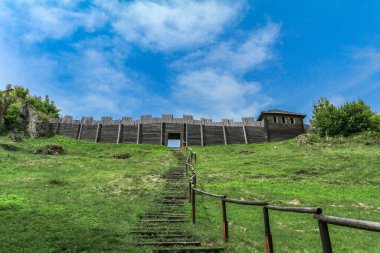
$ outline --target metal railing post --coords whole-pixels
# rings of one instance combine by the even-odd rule
[[[320,233],[321,240],[322,242],[323,253],[332,253],[331,241],[330,239],[328,227],[328,224],[320,220],[318,220],[318,224]]]
[[[271,233],[270,229],[269,212],[267,208],[265,207],[263,207],[263,213],[264,221],[265,233],[266,249],[266,253],[274,253],[273,246],[273,242]]]

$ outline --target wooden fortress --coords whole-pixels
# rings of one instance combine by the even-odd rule
[[[104,117],[100,120],[95,120],[91,117],[84,117],[80,120],[75,120],[70,116],[51,120],[49,126],[52,133],[87,141],[115,143],[148,144],[167,145],[169,140],[184,140],[190,145],[219,145],[256,143],[268,141],[278,141],[293,138],[305,131],[303,120],[307,115],[279,110],[270,110],[261,112],[257,122],[252,117],[243,118],[241,122],[234,122],[233,120],[223,119],[222,122],[214,122],[210,119],[203,118],[199,120],[195,120],[192,115],[184,115],[183,118],[173,118],[173,115],[164,115],[160,118],[154,118],[150,115],[141,116],[139,120],[134,120],[129,117],[124,117],[120,120],[113,120],[112,117]]]

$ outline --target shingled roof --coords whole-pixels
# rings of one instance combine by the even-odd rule
[[[271,110],[263,111],[261,112],[259,117],[258,118],[259,122],[260,121],[262,120],[262,116],[265,114],[278,114],[294,116],[299,116],[303,118],[304,118],[308,115],[292,112],[282,110],[274,109],[275,110]]]

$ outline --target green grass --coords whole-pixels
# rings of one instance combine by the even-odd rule
[[[196,164],[198,188],[218,194],[225,194],[229,197],[246,200],[263,200],[275,205],[321,207],[325,215],[332,215],[365,220],[380,221],[380,145],[370,145],[366,142],[359,142],[354,139],[345,140],[339,139],[313,145],[299,146],[294,140],[275,143],[201,147],[193,147],[199,159]],[[311,215],[270,211],[271,226],[275,252],[322,252],[317,223]],[[264,233],[262,208],[227,204],[230,235],[230,241],[227,245],[229,252],[265,252]],[[369,232],[329,225],[330,233],[334,252],[380,252],[380,233]],[[198,232],[206,243],[223,245],[221,229],[221,206],[218,200],[197,195],[197,223],[193,229]],[[253,154],[239,154],[240,150],[252,150]]]
[[[63,137],[29,140],[14,144],[5,137],[0,137],[0,143],[16,145],[19,151],[6,151],[0,147],[0,252],[135,252],[129,232],[144,212],[154,207],[152,200],[161,191],[162,181],[158,178],[176,161],[166,147],[146,145],[122,145],[82,142]],[[372,141],[361,141],[357,139],[334,139],[320,144],[300,146],[294,141],[245,145],[194,147],[198,155],[197,171],[198,175],[198,187],[214,193],[225,194],[229,197],[248,200],[265,200],[277,205],[318,206],[323,208],[325,214],[380,222],[380,145],[368,145]],[[221,240],[221,208],[218,200],[197,196],[197,224],[190,227],[206,245],[226,245],[229,252],[264,252],[264,234],[262,208],[227,204],[231,242],[224,244]],[[322,252],[317,223],[311,215],[270,211],[272,233],[276,252]],[[380,252],[380,234],[330,225],[330,233],[334,252]],[[65,155],[41,155],[33,154],[34,149],[48,144],[59,144],[65,148]],[[128,159],[114,159],[111,155],[130,152],[133,156]],[[240,150],[253,150],[253,154],[239,154]]]
[[[127,145],[101,144],[81,142],[63,137],[56,137],[45,139],[26,140],[19,143],[13,143],[5,137],[0,137],[0,143],[6,143],[18,146],[20,151],[6,151],[0,147],[0,252],[137,252],[131,246],[131,239],[128,233],[141,214],[149,208],[156,193],[160,191],[163,182],[159,177],[175,162],[174,158],[167,148],[159,146],[145,145]],[[48,144],[58,144],[64,147],[66,153],[61,155],[41,155],[33,154],[32,150]],[[132,157],[128,159],[114,159],[111,155],[119,153],[131,153]]]

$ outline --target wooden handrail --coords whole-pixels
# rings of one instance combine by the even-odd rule
[[[210,193],[197,188],[196,187],[196,172],[194,166],[194,162],[196,162],[196,154],[193,149],[186,145],[185,148],[190,151],[190,154],[186,160],[186,168],[190,167],[192,170],[192,174],[189,180],[189,200],[192,206],[192,220],[195,225],[196,217],[196,193],[202,194],[208,196],[221,199],[222,211],[222,225],[223,239],[226,243],[229,239],[228,232],[228,227],[226,203],[229,203],[241,205],[262,206],[263,208],[264,226],[265,230],[266,250],[267,253],[274,253],[272,235],[271,236],[269,217],[269,210],[285,212],[289,212],[310,214],[314,214],[314,218],[318,220],[318,222],[323,251],[323,253],[332,253],[332,250],[330,238],[328,230],[328,224],[329,224],[376,232],[380,232],[380,222],[365,221],[333,216],[326,216],[322,215],[322,209],[318,207],[305,207],[279,206],[269,205],[268,202],[262,201],[249,201],[229,198],[225,195]]]

